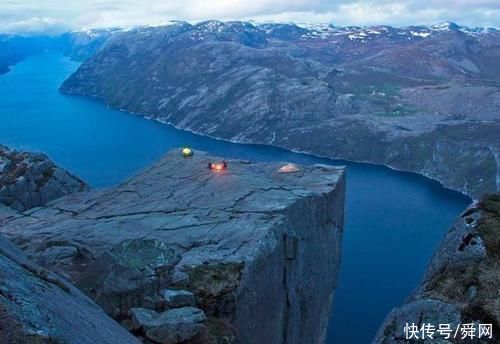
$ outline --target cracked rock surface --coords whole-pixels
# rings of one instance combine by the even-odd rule
[[[117,323],[106,315],[98,306],[76,288],[56,275],[30,261],[19,249],[0,236],[0,343],[51,343],[92,344],[96,343],[109,344],[127,344],[140,343]],[[2,211],[0,206],[0,214],[5,215],[8,211]]]
[[[216,172],[207,169],[208,162],[221,160],[198,152],[190,159],[181,158],[179,151],[172,151],[156,164],[116,188],[74,194],[55,201],[45,208],[38,208],[19,214],[0,214],[0,231],[19,245],[35,260],[67,276],[98,303],[109,314],[118,319],[128,318],[131,308],[141,307],[158,312],[164,311],[165,303],[163,299],[165,289],[181,289],[194,293],[196,304],[207,316],[203,330],[194,340],[206,343],[228,342],[255,343],[323,343],[339,267],[344,213],[345,182],[343,169],[329,166],[301,167],[300,171],[290,174],[277,173],[284,164],[274,163],[257,164],[230,160],[228,170]]]
[[[0,202],[12,208],[22,211],[38,206],[44,205],[50,201],[71,193],[89,190],[88,187],[83,181],[57,166],[44,154],[20,152],[8,149],[7,147],[0,145]]]

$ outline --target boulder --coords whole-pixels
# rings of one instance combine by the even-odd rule
[[[176,308],[194,306],[196,301],[193,293],[185,290],[172,290],[168,289],[163,292],[163,297],[165,304],[167,308]]]
[[[33,153],[19,152],[0,145],[0,202],[16,210],[23,211],[35,207],[44,205],[48,202],[68,194],[87,190],[88,186],[83,181],[64,170],[56,166],[47,156],[37,153]]]
[[[205,327],[203,323],[206,319],[206,317],[202,310],[192,307],[185,307],[165,311],[149,322],[144,323],[143,327],[146,337],[158,343],[165,344],[172,344],[183,343],[193,338],[201,333]]]
[[[142,308],[134,308],[130,309],[129,314],[131,318],[132,323],[131,324],[132,330],[139,330],[143,328],[143,326],[151,321],[157,317],[158,317],[158,313],[153,310]]]
[[[203,311],[194,307],[182,307],[158,313],[152,310],[141,308],[133,308],[129,311],[132,317],[132,329],[136,331],[141,331],[146,337],[155,342],[165,344],[175,344],[185,342],[199,335],[205,328],[203,322],[207,319]]]
[[[159,312],[164,311],[164,289],[193,292],[197,305],[207,316],[206,327],[200,335],[205,342],[218,341],[248,343],[323,343],[339,269],[343,228],[345,186],[343,168],[321,165],[303,166],[295,173],[278,173],[283,163],[256,163],[228,161],[228,169],[221,171],[207,170],[208,162],[224,160],[198,151],[188,160],[174,150],[154,165],[117,187],[69,195],[42,208],[33,209],[22,216],[3,219],[0,231],[19,244],[29,255],[42,264],[48,264],[67,276],[111,315],[121,320],[128,317],[131,308],[147,308]],[[164,338],[164,327],[159,326],[149,331],[149,337]],[[166,294],[171,305],[183,305],[178,296]],[[187,328],[188,333],[196,333],[201,325]]]

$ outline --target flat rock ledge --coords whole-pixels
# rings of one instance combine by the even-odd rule
[[[50,201],[75,192],[85,191],[89,188],[83,181],[57,166],[44,154],[36,153],[19,152],[0,145],[0,203],[17,210],[22,211],[35,207],[44,205]]]
[[[218,172],[207,169],[208,163],[221,160],[197,151],[192,158],[183,158],[178,149],[168,154],[156,164],[116,188],[73,194],[52,202],[46,208],[36,208],[16,215],[0,214],[0,231],[24,249],[34,260],[66,276],[86,293],[109,314],[148,343],[273,343],[324,343],[339,268],[344,217],[345,179],[343,168],[319,165],[303,167],[293,173],[280,173],[279,169],[286,163],[252,163],[245,161],[228,161],[228,169]],[[138,309],[151,317],[142,321],[132,320]]]
[[[373,343],[380,344],[396,344],[413,342],[407,340],[404,328],[406,324],[416,324],[420,329],[423,324],[431,324],[437,328],[441,324],[449,324],[455,331],[461,324],[475,324],[475,338],[462,341],[469,343],[498,343],[500,330],[500,194],[494,194],[486,197],[466,210],[451,228],[434,254],[422,283],[404,305],[391,311],[380,328]],[[461,331],[457,340],[453,338],[453,332],[449,341],[435,333],[434,339],[420,340],[415,342],[430,343],[461,343]],[[493,336],[479,338],[479,324],[491,324],[493,328]]]
[[[139,344],[138,340],[111,318],[91,300],[76,288],[62,278],[30,261],[19,249],[5,239],[0,236],[0,343],[4,344],[19,343],[46,343],[57,344],[62,343],[99,344]]]

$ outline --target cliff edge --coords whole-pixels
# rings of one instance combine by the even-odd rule
[[[17,210],[22,211],[35,207],[44,205],[50,201],[75,192],[85,191],[89,189],[86,183],[56,165],[44,154],[38,153],[19,152],[0,145],[0,203]]]
[[[67,276],[107,312],[136,334],[158,343],[323,343],[339,268],[344,214],[345,182],[344,169],[320,165],[287,169],[292,173],[280,173],[283,164],[229,161],[227,170],[216,171],[208,169],[208,163],[220,160],[199,152],[190,158],[183,158],[179,151],[172,151],[156,164],[116,188],[74,194],[53,202],[47,207],[24,212],[22,216],[1,219],[0,231],[22,247],[34,260]]]
[[[494,194],[486,197],[463,213],[450,230],[433,256],[423,282],[417,290],[404,305],[393,310],[388,316],[380,329],[374,342],[380,344],[408,343],[404,329],[405,324],[415,324],[420,329],[423,324],[430,324],[437,327],[441,324],[451,325],[452,331],[449,341],[435,334],[434,339],[441,338],[440,343],[454,343],[461,339],[463,334],[460,329],[457,339],[453,339],[453,334],[457,328],[464,324],[474,324],[474,340],[469,338],[467,342],[480,343],[497,343],[500,332],[500,245],[500,194]],[[479,338],[479,324],[492,324],[492,336],[484,335]]]

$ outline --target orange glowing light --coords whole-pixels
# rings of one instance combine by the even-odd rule
[[[226,170],[227,168],[227,162],[223,161],[221,162],[211,163],[211,161],[208,165],[208,167],[210,170],[219,171]]]

